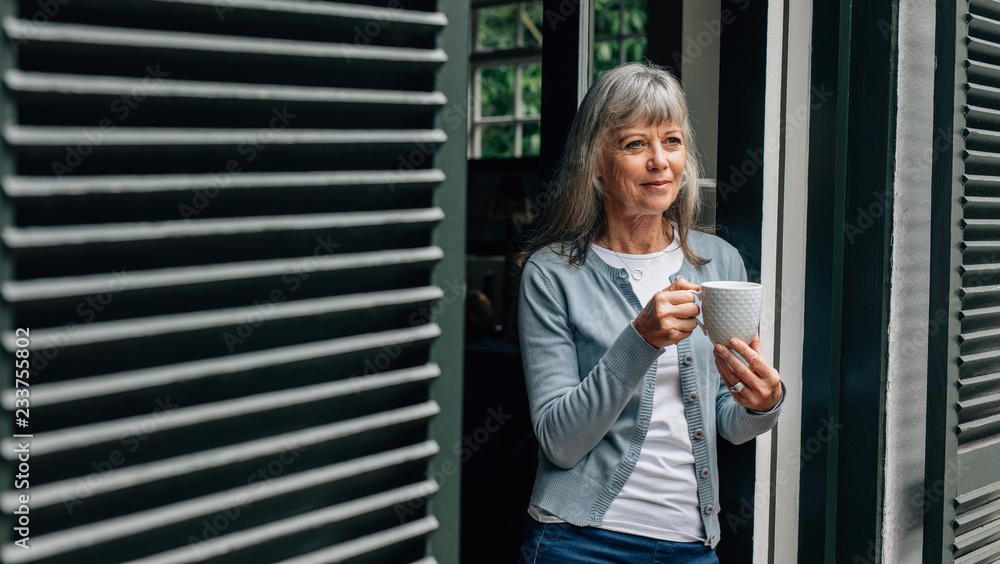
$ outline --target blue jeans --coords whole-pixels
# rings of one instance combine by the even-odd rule
[[[518,564],[671,564],[675,563],[694,564],[719,564],[714,549],[700,543],[674,542],[659,540],[591,527],[580,527],[568,524],[542,524],[528,516],[525,535]]]

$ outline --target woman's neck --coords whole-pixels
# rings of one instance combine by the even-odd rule
[[[671,225],[661,217],[653,216],[637,216],[627,221],[609,221],[606,233],[598,240],[598,244],[616,252],[630,254],[647,254],[661,251],[672,241],[673,229]]]

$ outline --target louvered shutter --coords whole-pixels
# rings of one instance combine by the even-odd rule
[[[928,485],[924,498],[933,502],[943,494],[952,502],[945,505],[945,552],[962,564],[995,562],[1000,556],[1000,440],[1000,1],[975,0],[959,3],[958,39],[959,59],[964,58],[964,69],[958,68],[957,79],[964,94],[964,117],[960,117],[964,146],[956,172],[961,175],[960,196],[952,234],[953,263],[958,268],[951,287],[953,331],[948,373],[952,415],[948,425],[952,438],[946,441],[945,463],[939,479]],[[932,337],[937,327],[945,327],[947,316],[939,315],[931,323]]]
[[[465,84],[441,85],[438,74],[449,57],[439,43],[449,19],[429,0],[403,0],[371,5],[304,0],[48,0],[4,3],[2,202],[3,438],[0,443],[5,466],[0,504],[11,526],[22,494],[30,494],[30,550],[20,548],[7,525],[0,560],[11,563],[435,562],[426,541],[442,524],[426,502],[446,485],[429,478],[428,463],[443,449],[428,432],[434,418],[460,408],[434,399],[435,380],[461,381],[435,361],[436,347],[460,350],[461,331],[444,331],[434,318],[442,303],[460,303],[461,284],[437,285],[445,255],[436,238],[445,218],[460,225],[464,209],[445,209],[438,203],[448,165],[437,156],[445,140],[464,148],[464,126],[443,130],[440,113],[455,91],[464,100]],[[16,328],[30,328],[30,426],[14,428]],[[18,441],[12,434],[30,432],[30,488],[14,489]]]

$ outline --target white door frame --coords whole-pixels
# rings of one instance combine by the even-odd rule
[[[754,564],[795,563],[798,555],[799,481],[801,454],[801,420],[808,164],[810,108],[812,104],[810,74],[812,3],[780,0],[768,2],[766,62],[763,209],[761,277],[765,295],[773,298],[764,305],[761,322],[761,338],[766,353],[780,372],[787,389],[781,417],[774,430],[757,438],[757,465],[754,509]]]

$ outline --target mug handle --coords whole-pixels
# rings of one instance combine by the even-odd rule
[[[707,336],[707,331],[701,320],[696,317],[694,319],[699,327],[702,329],[703,334]],[[686,290],[694,295],[696,299],[701,300],[702,297],[699,291],[693,290]]]

